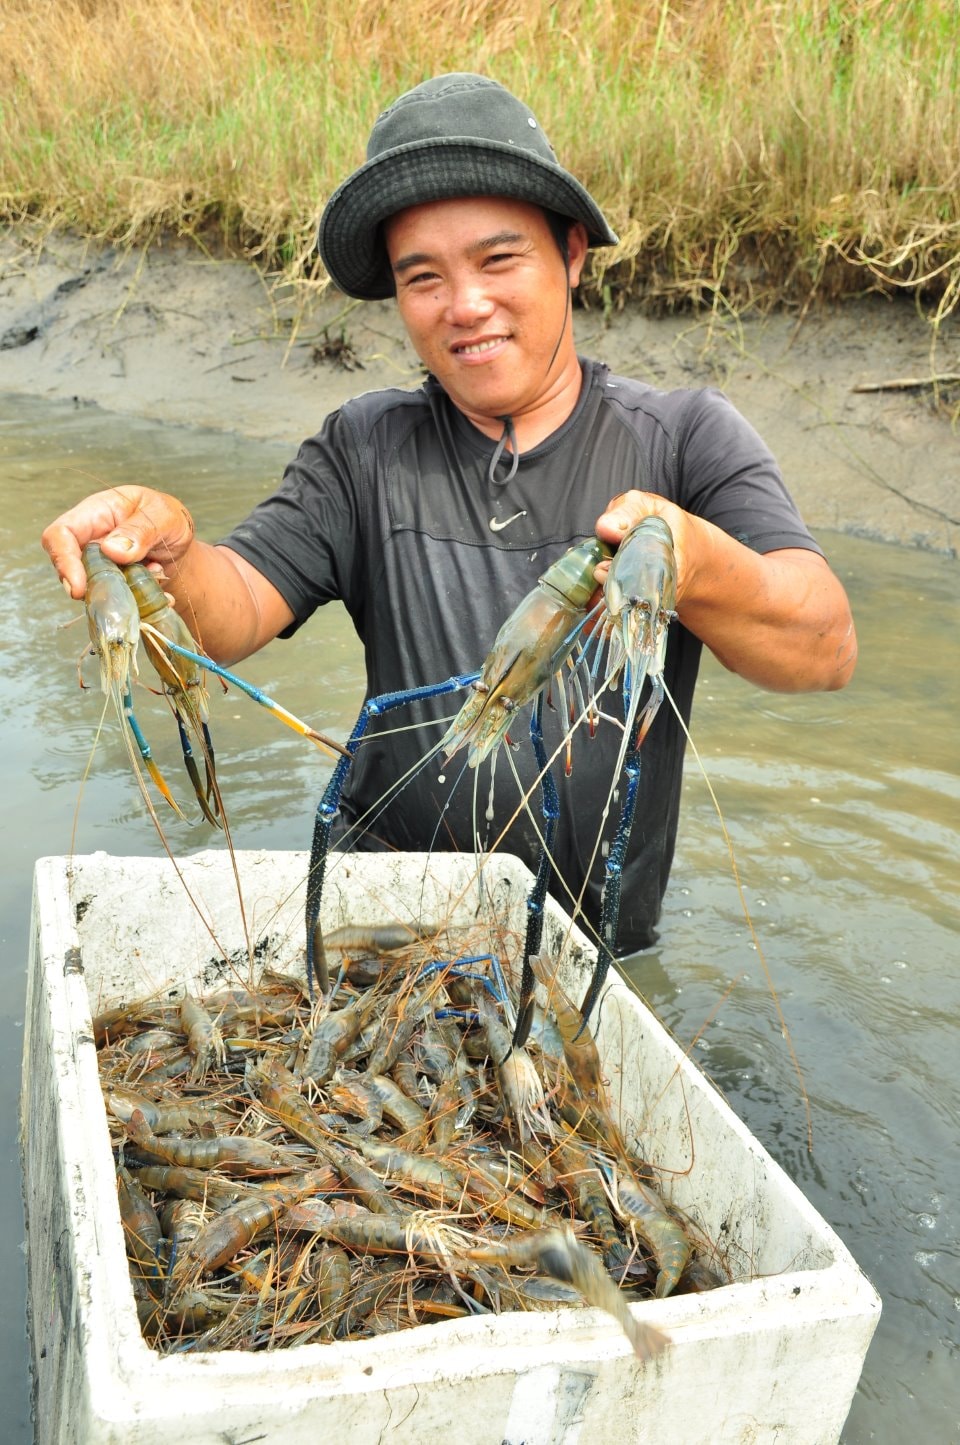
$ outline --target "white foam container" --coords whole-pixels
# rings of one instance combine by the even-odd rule
[[[91,1026],[91,1013],[153,993],[215,987],[225,973],[221,946],[243,973],[246,953],[233,876],[225,853],[207,851],[179,863],[102,854],[41,859],[36,866],[21,1123],[28,1243],[34,1411],[37,1442],[222,1445],[261,1440],[289,1445],[438,1445],[574,1445],[577,1441],[707,1445],[746,1441],[833,1442],[838,1439],[880,1311],[880,1298],[839,1239],[628,987],[614,979],[602,1005],[600,1037],[611,1095],[624,1126],[638,1136],[649,1159],[666,1171],[664,1191],[724,1253],[738,1281],[712,1292],[634,1306],[636,1313],[669,1333],[671,1344],[653,1363],[639,1364],[615,1323],[592,1308],[448,1321],[378,1338],[262,1353],[156,1354],[141,1337],[129,1279]],[[500,854],[486,861],[481,889],[474,860],[453,855],[379,854],[331,860],[324,894],[323,925],[493,917],[506,935],[524,936],[529,872],[515,860]],[[243,893],[260,963],[303,973],[304,853],[239,854]],[[594,959],[586,940],[548,900],[545,945],[564,949],[562,979],[578,998]]]

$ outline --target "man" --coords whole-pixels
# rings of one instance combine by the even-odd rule
[[[430,375],[423,388],[361,395],[334,413],[288,467],[282,487],[216,548],[195,540],[191,517],[177,500],[131,485],[89,498],[46,529],[42,542],[74,598],[84,593],[80,546],[100,538],[105,554],[121,562],[146,556],[167,566],[169,590],[215,660],[235,661],[296,628],[324,601],[343,599],[364,642],[370,694],[411,688],[478,667],[504,618],[570,544],[595,534],[614,545],[634,522],[653,513],[667,520],[676,544],[678,621],[671,629],[665,682],[687,719],[703,642],[732,670],[764,687],[789,691],[841,688],[852,674],[857,648],[846,596],[796,512],[767,448],[717,392],[660,393],[576,356],[570,302],[589,248],[617,241],[589,193],[561,166],[529,109],[492,80],[458,73],[434,78],[399,98],[374,125],[365,162],[332,196],[320,220],[319,251],[335,284],[348,295],[370,299],[394,295],[410,338]],[[502,846],[533,860],[538,830],[518,801],[537,774],[524,747],[500,760],[489,800],[460,776],[459,760],[444,778],[436,759],[421,767],[442,708],[434,702],[415,713],[424,728],[372,736],[360,749],[343,802],[351,840],[362,846],[471,848],[493,844],[516,813]],[[684,735],[664,706],[644,743],[637,819],[624,875],[619,947],[628,951],[651,941],[674,852]],[[582,895],[587,920],[596,923],[603,872],[601,840],[616,826],[607,809],[619,733],[607,722],[595,738],[575,741],[573,773],[563,784],[552,890],[567,906]]]

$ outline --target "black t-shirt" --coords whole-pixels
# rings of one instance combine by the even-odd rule
[[[509,455],[491,468],[495,445],[459,412],[432,378],[414,392],[387,390],[356,397],[330,416],[319,434],[304,443],[277,490],[223,541],[274,583],[301,625],[318,606],[337,597],[345,603],[364,645],[369,696],[408,689],[479,669],[501,625],[547,567],[575,542],[593,535],[596,520],[613,496],[634,487],[658,493],[717,525],[759,553],[792,546],[820,551],[802,523],[767,446],[722,395],[714,390],[661,392],[584,360],[581,395],[567,422],[520,460],[510,480]],[[444,768],[438,756],[418,767],[443,733],[439,721],[457,709],[457,696],[415,704],[374,722],[351,770],[342,803],[348,846],[467,850],[496,845],[534,864],[542,825],[537,794],[531,800],[533,820],[519,804],[522,791],[537,776],[524,712],[511,730],[513,748],[500,750],[491,800],[489,765],[465,772],[461,753]],[[682,731],[665,702],[643,744],[637,813],[624,871],[618,947],[623,953],[652,941],[675,844],[684,742]],[[550,890],[569,911],[580,896],[587,921],[597,923],[605,850],[615,831],[619,803],[610,800],[621,730],[603,721],[593,739],[581,728],[574,740],[572,774],[555,766],[561,805]],[[688,722],[702,644],[676,621],[671,626],[664,681]],[[543,725],[549,754],[562,734],[561,698],[555,691]]]

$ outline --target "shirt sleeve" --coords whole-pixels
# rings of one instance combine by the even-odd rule
[[[255,510],[221,541],[239,554],[274,585],[294,613],[295,621],[282,635],[289,636],[307,620],[317,607],[337,598],[344,601],[362,635],[364,549],[361,543],[362,520],[361,495],[362,452],[350,421],[342,409],[329,415],[321,432],[303,443],[296,457],[287,466],[279,489],[256,506]]]
[[[824,555],[803,522],[784,483],[774,456],[755,430],[721,392],[711,389],[691,393],[676,435],[678,503],[695,515],[702,516],[760,554],[782,548],[803,548]]]

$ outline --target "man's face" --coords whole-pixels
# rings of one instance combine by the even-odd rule
[[[390,217],[385,226],[387,249],[395,277],[400,314],[418,355],[457,406],[481,427],[498,417],[532,415],[578,374],[567,291],[579,278],[587,248],[586,232],[579,223],[571,227],[569,272],[542,210],[534,205],[503,198],[472,197],[421,204]]]

